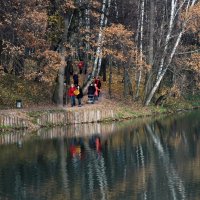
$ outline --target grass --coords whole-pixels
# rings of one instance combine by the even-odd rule
[[[105,95],[100,103],[89,106],[85,106],[85,110],[90,109],[102,109],[106,108],[114,111],[114,119],[117,120],[133,118],[137,118],[143,116],[145,116],[175,112],[178,110],[192,109],[194,107],[200,107],[200,95],[193,96],[189,95],[182,99],[168,98],[162,106],[156,106],[152,104],[147,107],[143,107],[142,102],[134,101],[131,96],[123,97],[123,90],[122,75],[114,72],[112,83],[112,99],[108,99],[108,82],[102,82],[102,88]],[[31,109],[26,112],[27,116],[34,125],[37,125],[37,119],[46,114],[51,113],[66,112],[65,110],[54,108],[56,109],[52,109],[52,106],[49,106],[49,110],[47,107],[52,103],[51,102],[53,87],[48,86],[43,83],[39,83],[31,81],[26,81],[16,77],[12,75],[7,74],[1,77],[0,88],[0,109],[11,108],[15,108],[15,104],[17,99],[21,99],[24,107]],[[72,110],[68,109],[68,112],[75,112],[77,108]],[[0,127],[0,129],[8,129],[12,127]],[[112,118],[108,118],[104,121],[109,121],[113,120]],[[51,124],[44,125],[49,127],[54,126]]]
[[[16,100],[20,99],[21,100],[22,100],[23,107],[27,108],[33,106],[49,104],[51,102],[52,92],[52,88],[49,87],[45,84],[32,81],[23,80],[13,75],[9,74],[5,74],[5,75],[0,77],[1,78],[0,85],[1,90],[0,91],[0,109],[11,108],[15,108],[16,104]]]

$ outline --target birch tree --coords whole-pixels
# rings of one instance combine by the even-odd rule
[[[97,41],[96,55],[95,56],[94,63],[92,71],[92,76],[95,76],[96,74],[96,73],[98,66],[98,62],[102,51],[103,35],[103,28],[105,25],[105,17],[106,7],[108,0],[103,0],[102,5],[99,26],[99,31]],[[90,80],[88,80],[83,89],[83,92],[86,92],[87,88],[90,83]]]
[[[146,99],[145,104],[145,105],[149,105],[153,97],[168,69],[171,63],[175,53],[179,45],[182,36],[186,28],[188,19],[180,19],[180,15],[182,11],[187,13],[191,7],[195,4],[196,0],[184,0],[179,2],[175,0],[171,0],[170,3],[170,8],[169,15],[170,13],[169,21],[166,21],[165,26],[167,26],[167,30],[163,41],[162,49],[160,49],[161,54],[159,54],[160,59],[158,63],[159,63],[158,67],[156,68],[158,69],[157,74],[156,80],[151,90]]]
[[[139,56],[139,61],[142,66],[143,58],[143,41],[144,21],[145,4],[144,0],[141,0],[140,5],[140,17],[138,21],[139,21],[138,25],[139,33],[139,53],[140,51]],[[137,77],[136,92],[136,97],[137,99],[139,95],[139,91],[142,75],[142,67],[141,65],[137,73]]]
[[[147,63],[152,69],[154,57],[154,41],[155,35],[154,37],[155,27],[155,4],[154,0],[150,0],[149,3],[150,3],[149,20],[149,28],[148,26],[149,32],[149,38],[147,52],[148,53],[147,58]],[[152,71],[148,71],[146,75],[146,81],[144,95],[145,97],[148,94],[150,89],[152,85],[153,74]]]
[[[107,26],[108,20],[109,11],[111,4],[111,0],[108,0],[108,3],[105,15],[104,26],[105,28]],[[102,59],[102,49],[101,49],[98,61],[98,62],[97,77],[99,74],[101,69]],[[102,42],[103,44],[104,37],[102,37]]]

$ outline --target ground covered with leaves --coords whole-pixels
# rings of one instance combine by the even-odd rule
[[[168,98],[163,104],[159,106],[155,106],[153,101],[149,107],[143,106],[143,103],[135,100],[129,95],[124,98],[123,89],[123,84],[122,75],[115,73],[111,86],[111,95],[109,92],[109,81],[102,82],[102,87],[99,100],[93,104],[87,104],[87,95],[84,96],[82,102],[83,103],[82,107],[74,106],[76,107],[71,107],[69,103],[62,108],[63,109],[72,110],[76,111],[78,109],[92,110],[101,109],[106,109],[114,111],[118,119],[124,119],[145,116],[161,113],[174,112],[178,110],[192,109],[192,108],[200,106],[200,96],[189,96],[186,98],[178,98],[180,99],[172,98]],[[13,112],[20,112],[16,108],[16,100],[21,99],[23,104],[23,109],[20,111],[25,111],[49,110],[53,110],[60,109],[56,105],[52,103],[52,98],[55,87],[46,84],[41,82],[23,80],[18,77],[7,74],[3,75],[5,76],[1,76],[0,87],[0,113]]]

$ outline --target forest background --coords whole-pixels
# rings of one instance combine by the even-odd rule
[[[200,79],[200,2],[196,0],[67,0],[2,0],[0,6],[0,108],[13,108],[17,99],[22,99],[25,107],[37,105],[45,105],[55,103],[62,106],[64,102],[65,90],[70,86],[72,73],[76,71],[78,62],[83,60],[85,64],[81,80],[81,85],[85,93],[91,80],[88,75],[92,73],[91,77],[100,75],[105,90],[110,98],[126,100],[148,106],[155,102],[160,96],[170,101],[185,100],[195,97],[199,97]],[[68,85],[65,89],[64,81]]]

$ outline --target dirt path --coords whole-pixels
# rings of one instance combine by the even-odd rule
[[[91,104],[87,103],[87,95],[84,96],[82,100],[82,106],[78,108],[77,101],[76,99],[76,105],[75,107],[71,107],[70,103],[69,103],[63,107],[59,107],[55,105],[50,105],[38,106],[26,108],[18,109],[8,109],[0,110],[0,115],[3,114],[16,115],[19,113],[29,112],[33,111],[50,110],[61,110],[59,109],[69,110],[71,111],[80,109],[83,110],[90,110],[95,109],[93,110],[104,108],[105,110],[106,106],[107,106],[111,104],[110,100],[106,99],[104,93],[101,93],[101,95],[98,100],[97,102],[96,100],[94,104]]]

